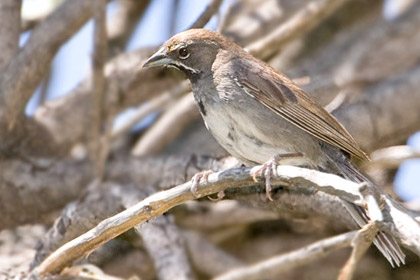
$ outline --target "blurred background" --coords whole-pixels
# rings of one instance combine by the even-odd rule
[[[88,230],[106,217],[113,215],[154,192],[181,184],[197,171],[223,169],[226,153],[206,131],[182,75],[170,69],[146,71],[139,69],[146,58],[171,36],[192,26],[205,11],[212,10],[203,27],[223,33],[261,59],[265,60],[290,77],[339,119],[372,158],[372,163],[360,165],[387,193],[413,210],[420,210],[420,5],[418,0],[222,0],[113,0],[106,3],[107,47],[104,63],[103,105],[98,135],[91,135],[97,124],[90,120],[92,111],[92,60],[95,53],[93,5],[74,0],[74,10],[83,5],[79,13],[58,13],[62,8],[71,11],[71,0],[22,0],[19,48],[52,50],[46,54],[34,52],[33,59],[40,69],[38,77],[30,76],[25,113],[30,123],[50,137],[12,151],[3,163],[8,169],[0,177],[11,186],[19,186],[24,191],[18,195],[9,187],[0,188],[0,210],[6,218],[0,222],[0,279],[23,278],[31,263],[35,266],[58,246]],[[279,196],[279,203],[275,208],[252,202],[254,197],[233,193],[220,203],[199,201],[176,208],[166,216],[110,242],[78,264],[95,264],[95,268],[84,266],[84,270],[98,277],[104,273],[127,279],[178,279],[210,279],[235,267],[259,261],[280,253],[296,249],[320,239],[346,230],[346,224],[333,214],[299,205],[310,196],[281,189]],[[408,252],[408,266],[393,271],[376,250],[372,247],[359,266],[354,279],[415,279],[420,274],[418,257]],[[304,271],[292,271],[273,279],[335,279],[349,251],[342,251],[306,266]],[[187,255],[178,277],[160,270],[157,251],[167,250],[166,255]],[[69,32],[68,38],[55,35],[57,42],[49,44],[49,25],[60,20],[54,14],[62,15],[63,33]],[[170,243],[182,243],[182,249],[172,247],[158,238],[160,227],[172,232]],[[91,186],[92,175],[102,178],[101,185]],[[90,147],[96,137],[105,143]],[[92,160],[92,151],[96,150],[100,156]],[[74,268],[69,275],[82,275]],[[29,203],[24,199],[27,194],[33,198]],[[25,146],[30,133],[25,130]],[[37,55],[50,58],[37,61]]]

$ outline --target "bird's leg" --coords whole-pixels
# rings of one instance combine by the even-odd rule
[[[254,168],[250,171],[253,178],[256,183],[258,181],[256,177],[261,176],[264,172],[266,184],[266,196],[270,201],[274,201],[273,200],[270,193],[272,189],[271,180],[271,175],[272,173],[277,171],[277,168],[281,160],[283,160],[287,158],[297,158],[305,156],[299,152],[294,153],[280,154],[279,154],[273,157],[269,160],[256,169]]]
[[[197,192],[199,183],[202,178],[203,178],[206,180],[207,180],[209,175],[213,174],[214,172],[210,170],[206,170],[198,173],[193,176],[191,180],[192,183],[191,188],[191,192],[196,199],[197,195]]]

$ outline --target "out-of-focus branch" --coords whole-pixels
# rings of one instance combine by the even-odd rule
[[[171,107],[157,122],[152,125],[136,144],[132,152],[133,155],[139,156],[155,154],[161,151],[179,135],[187,125],[199,117],[199,112],[197,108],[192,94],[190,93],[175,103]]]
[[[49,1],[43,1],[39,2],[33,1],[25,1],[22,6],[22,14],[21,25],[22,29],[21,32],[25,32],[34,28],[48,16],[60,5],[65,1],[63,0],[53,0]]]
[[[21,0],[5,0],[0,2],[0,51],[1,49],[0,58],[0,72],[17,52],[19,48],[20,24],[20,13],[22,2]]]
[[[7,122],[10,130],[15,124],[19,117],[23,117],[26,104],[48,69],[45,65],[49,65],[59,47],[66,41],[85,23],[92,13],[93,1],[76,0],[66,2],[34,29],[28,41],[23,48],[11,62],[3,70],[0,79],[0,106],[1,112],[0,119]]]
[[[196,21],[191,25],[189,29],[196,28],[200,28],[204,27],[215,13],[217,13],[218,10],[223,0],[210,0],[210,2],[202,13]]]
[[[140,224],[135,227],[136,231],[140,234],[147,250],[153,259],[155,267],[157,271],[158,278],[162,280],[167,280],[178,279],[182,280],[195,279],[189,262],[185,246],[185,242],[182,233],[175,224],[172,215],[168,215],[166,216],[160,216],[145,224]]]
[[[201,272],[205,274],[213,277],[220,274],[235,268],[239,267],[244,266],[244,263],[238,259],[230,255],[214,245],[194,231],[185,231],[184,233],[190,256],[195,267]]]
[[[48,218],[56,211],[61,210],[64,205],[78,197],[85,186],[91,178],[91,174],[92,170],[86,161],[78,161],[69,159],[55,160],[40,159],[32,163],[19,160],[1,160],[0,165],[1,172],[0,175],[0,213],[0,231],[4,229],[30,223],[34,224],[44,222],[49,222]]]
[[[101,178],[103,174],[104,165],[103,150],[106,146],[102,140],[104,131],[105,115],[104,111],[105,101],[105,84],[104,69],[107,52],[107,44],[106,17],[106,0],[95,0],[94,11],[94,20],[95,24],[94,31],[94,53],[92,63],[93,72],[91,86],[92,93],[91,96],[92,100],[91,104],[92,106],[90,118],[91,122],[89,146],[89,155],[92,162],[96,167],[96,177]]]
[[[247,50],[259,58],[265,59],[271,56],[283,46],[285,42],[288,42],[297,37],[303,35],[315,27],[323,20],[330,15],[349,0],[320,0],[310,2],[304,9],[298,12],[286,22],[280,25],[278,29],[275,30],[265,37],[253,43],[247,47]]]
[[[237,168],[211,174],[206,181],[201,181],[195,194],[191,193],[192,181],[188,182],[168,190],[157,193],[152,195],[128,209],[103,221],[95,228],[62,246],[41,263],[33,272],[42,276],[61,271],[62,269],[107,241],[117,236],[138,224],[162,214],[175,206],[190,200],[217,193],[231,187],[241,188],[255,185],[250,168]],[[367,207],[374,213],[378,204],[371,194],[365,197],[366,185],[361,186],[338,176],[307,169],[290,166],[279,166],[272,176],[272,183],[305,187],[313,187],[318,190],[356,204]],[[386,205],[382,211],[386,211],[386,215],[380,220],[372,214],[373,218],[377,223],[381,223],[381,229],[390,232],[416,253],[420,255],[420,226],[403,207],[397,205],[391,199],[385,198]]]
[[[351,243],[353,249],[349,259],[348,260],[345,265],[342,269],[338,278],[338,280],[352,280],[357,264],[365,253],[372,243],[378,230],[374,223],[370,223],[365,226],[360,230],[358,231],[356,235],[353,239]]]
[[[115,57],[106,64],[105,71],[106,80],[108,85],[115,85],[117,88],[107,87],[105,92],[107,108],[111,106],[116,114],[130,106],[137,106],[152,96],[157,92],[163,92],[176,85],[176,81],[172,79],[164,79],[168,72],[163,72],[149,68],[147,72],[140,68],[143,63],[152,53],[153,49],[142,49],[137,51],[122,54]],[[59,99],[47,102],[45,105],[37,110],[34,117],[36,121],[45,127],[53,136],[55,141],[61,146],[68,149],[77,143],[85,141],[91,125],[89,120],[89,112],[91,108],[91,88],[88,78],[67,95]],[[115,102],[110,104],[113,99]]]
[[[413,148],[405,145],[399,146],[394,146],[381,149],[374,151],[370,156],[372,161],[366,163],[366,168],[394,169],[399,167],[405,160],[420,158],[420,151]]]
[[[138,21],[143,14],[150,1],[151,0],[117,0],[117,7],[115,15],[111,19],[107,27],[109,40],[110,52],[114,53],[118,53],[124,49],[134,30],[137,25]]]
[[[272,277],[274,277],[281,273],[295,268],[326,256],[336,250],[350,246],[351,242],[357,235],[359,231],[353,231],[319,241],[295,251],[294,251],[277,256],[271,258],[250,266],[233,270],[217,277],[213,280],[254,280]]]
[[[134,115],[127,120],[120,126],[115,128],[111,136],[112,140],[116,140],[120,136],[126,133],[137,123],[153,112],[163,109],[170,104],[173,104],[174,99],[187,92],[190,87],[188,81],[184,81],[179,85],[172,89],[152,99],[145,104],[140,105],[137,109]]]
[[[375,148],[384,147],[403,141],[410,135],[414,133],[420,129],[420,109],[420,91],[416,90],[420,87],[420,66],[400,76],[389,80],[388,80],[366,89],[362,98],[353,103],[344,105],[332,113],[349,131],[356,139],[365,150],[369,151]]]

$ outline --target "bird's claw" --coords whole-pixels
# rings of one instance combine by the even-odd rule
[[[261,166],[255,169],[255,168],[251,169],[251,174],[255,182],[258,182],[257,177],[257,176],[261,176],[264,170],[264,172],[266,185],[266,197],[271,201],[273,201],[271,194],[272,187],[271,182],[271,177],[272,173],[277,171],[277,168],[282,158],[289,158],[302,157],[304,156],[301,152],[297,152],[295,153],[281,154],[275,156]]]
[[[272,187],[271,182],[271,174],[277,170],[278,162],[278,158],[274,157],[256,169],[251,169],[251,174],[253,178],[254,181],[257,182],[257,176],[262,176],[260,175],[264,172],[265,177],[266,189],[265,188],[266,193],[266,197],[271,201],[273,201],[271,194]]]
[[[201,179],[207,180],[209,175],[213,174],[214,172],[210,170],[206,170],[208,171],[203,171],[198,173],[193,176],[191,180],[191,185],[192,183],[190,190],[193,196],[196,198],[198,197],[197,193],[199,184]]]

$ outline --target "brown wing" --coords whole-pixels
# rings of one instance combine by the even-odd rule
[[[292,81],[269,66],[258,61],[248,60],[244,61],[239,59],[235,61],[236,76],[239,76],[238,82],[246,92],[248,94],[293,124],[321,140],[346,152],[362,160],[369,160],[368,156],[363,152],[353,138],[341,124],[329,113],[319,105],[312,100],[304,91],[295,85]],[[264,65],[269,67],[263,67]]]

